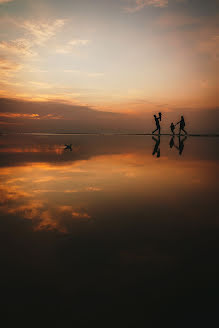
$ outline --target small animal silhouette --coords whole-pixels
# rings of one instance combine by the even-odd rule
[[[65,144],[65,149],[63,150],[68,150],[72,151],[72,144],[67,145],[69,144]]]

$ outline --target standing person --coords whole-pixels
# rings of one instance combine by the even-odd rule
[[[174,129],[175,131],[175,125],[173,123],[173,121],[170,126],[171,131],[174,136],[175,134]]]
[[[158,118],[155,114],[154,116],[156,126],[156,128],[152,133],[153,135],[155,131],[156,132],[158,129],[158,134],[160,134],[160,129],[161,131],[160,124],[159,120],[161,120],[161,116],[159,117]]]
[[[176,124],[180,124],[179,135],[181,135],[181,131],[183,131],[187,136],[187,133],[185,129],[184,130],[185,126],[185,121],[183,116],[181,116],[181,120],[177,123],[175,124],[178,125]]]

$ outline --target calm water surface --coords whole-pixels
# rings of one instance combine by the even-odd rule
[[[122,327],[135,326],[137,322],[153,323],[174,322],[176,327],[193,326],[198,323],[209,323],[217,318],[218,302],[219,247],[218,198],[218,138],[193,138],[181,139],[162,136],[161,139],[142,136],[54,136],[10,135],[0,137],[0,203],[1,309],[2,315],[10,320],[52,321],[89,323],[93,321],[108,325],[117,323]],[[72,144],[72,149],[65,150],[65,144]]]

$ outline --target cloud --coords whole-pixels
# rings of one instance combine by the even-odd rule
[[[54,230],[62,232],[67,232],[71,225],[76,221],[88,222],[92,218],[84,208],[75,208],[70,205],[59,205],[49,206],[48,200],[33,199],[33,195],[37,190],[35,186],[29,193],[25,191],[25,185],[31,181],[27,178],[22,178],[18,177],[11,179],[6,170],[5,184],[0,189],[0,208],[1,212],[17,215],[32,221],[32,225],[33,230]],[[48,177],[41,176],[42,172],[40,166],[35,170],[37,170],[41,178],[37,180],[35,178],[33,182],[43,182],[43,183],[54,180],[54,176]],[[40,193],[45,192],[54,192],[53,189],[47,191],[40,189]],[[26,167],[21,167],[19,171],[26,170]],[[1,174],[4,174],[4,169],[1,169]]]
[[[68,42],[66,46],[60,47],[56,49],[57,54],[58,53],[65,54],[71,53],[73,51],[74,47],[80,46],[84,46],[90,43],[91,42],[90,40],[82,39],[73,39]]]
[[[139,11],[145,7],[147,6],[151,6],[156,7],[163,8],[168,6],[168,0],[135,0],[131,2],[135,2],[135,6],[130,7],[126,7],[124,8],[126,12],[133,13]]]
[[[1,113],[0,111],[0,117],[4,118],[17,119],[23,118],[26,119],[40,119],[59,120],[63,118],[61,115],[51,114],[44,114],[46,115],[41,114],[41,115],[34,113],[30,114],[24,113],[17,113],[3,112]]]
[[[47,83],[43,82],[32,81],[30,82],[34,87],[39,88],[46,89],[50,89],[54,87],[54,85],[52,84]]]
[[[52,21],[42,22],[38,22],[26,21],[19,25],[21,27],[26,30],[29,35],[30,35],[32,40],[35,44],[42,45],[56,34],[57,30],[58,30],[64,25],[66,20],[64,19],[56,19],[55,21],[51,22]]]
[[[15,0],[0,0],[0,4],[1,4],[14,1]]]
[[[37,54],[31,48],[32,46],[30,41],[26,39],[22,38],[17,39],[12,41],[4,41],[0,42],[0,48],[8,54],[8,52],[16,55],[25,56],[34,56]]]
[[[17,21],[13,22],[16,24],[17,28],[21,28],[27,31],[23,33],[23,37],[13,40],[8,41],[4,41],[4,40],[0,42],[0,50],[7,55],[11,54],[19,56],[32,57],[38,55],[32,48],[36,46],[41,46],[43,45],[56,34],[57,30],[58,30],[64,25],[65,21],[64,19],[57,19],[53,21],[41,22],[35,22],[27,21],[21,22]]]
[[[83,40],[79,39],[75,39],[70,41],[67,43],[70,45],[76,46],[79,45],[86,45],[91,41],[89,40]]]
[[[21,113],[23,114],[15,113],[0,113],[0,117],[11,118],[28,118],[39,119],[39,115],[37,114],[25,114]]]
[[[100,72],[85,72],[78,70],[66,69],[68,70],[64,70],[63,72],[68,73],[78,74],[84,76],[96,78],[96,77],[98,78],[99,77],[103,77],[104,75],[104,73]]]
[[[72,73],[79,74],[82,72],[80,70],[76,70],[68,69],[63,71],[66,73]]]
[[[3,94],[6,92],[6,86],[14,85],[13,86],[20,84],[16,82],[10,82],[10,80],[22,67],[22,65],[10,60],[3,58],[0,57],[0,87],[4,87]],[[0,90],[0,93],[2,93],[2,90]]]
[[[212,60],[214,60],[218,61],[219,59],[219,29],[216,31],[206,31],[206,33],[205,38],[202,38],[197,44],[197,50],[201,53],[207,54]],[[204,35],[204,32],[203,33]]]
[[[0,67],[1,75],[4,71],[7,72],[11,72],[9,73],[15,72],[21,69],[22,66],[19,64],[9,60],[5,58],[0,58]]]
[[[96,72],[98,73],[88,73],[87,76],[90,77],[103,77],[104,75],[104,73],[100,73]]]
[[[201,19],[196,17],[194,17],[180,13],[175,13],[173,14],[169,13],[165,13],[165,14],[159,17],[157,21],[157,24],[165,28],[173,28],[186,26],[191,25],[196,25],[201,23]]]

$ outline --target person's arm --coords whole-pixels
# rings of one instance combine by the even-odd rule
[[[179,122],[175,124],[175,126],[181,122],[179,120]]]

